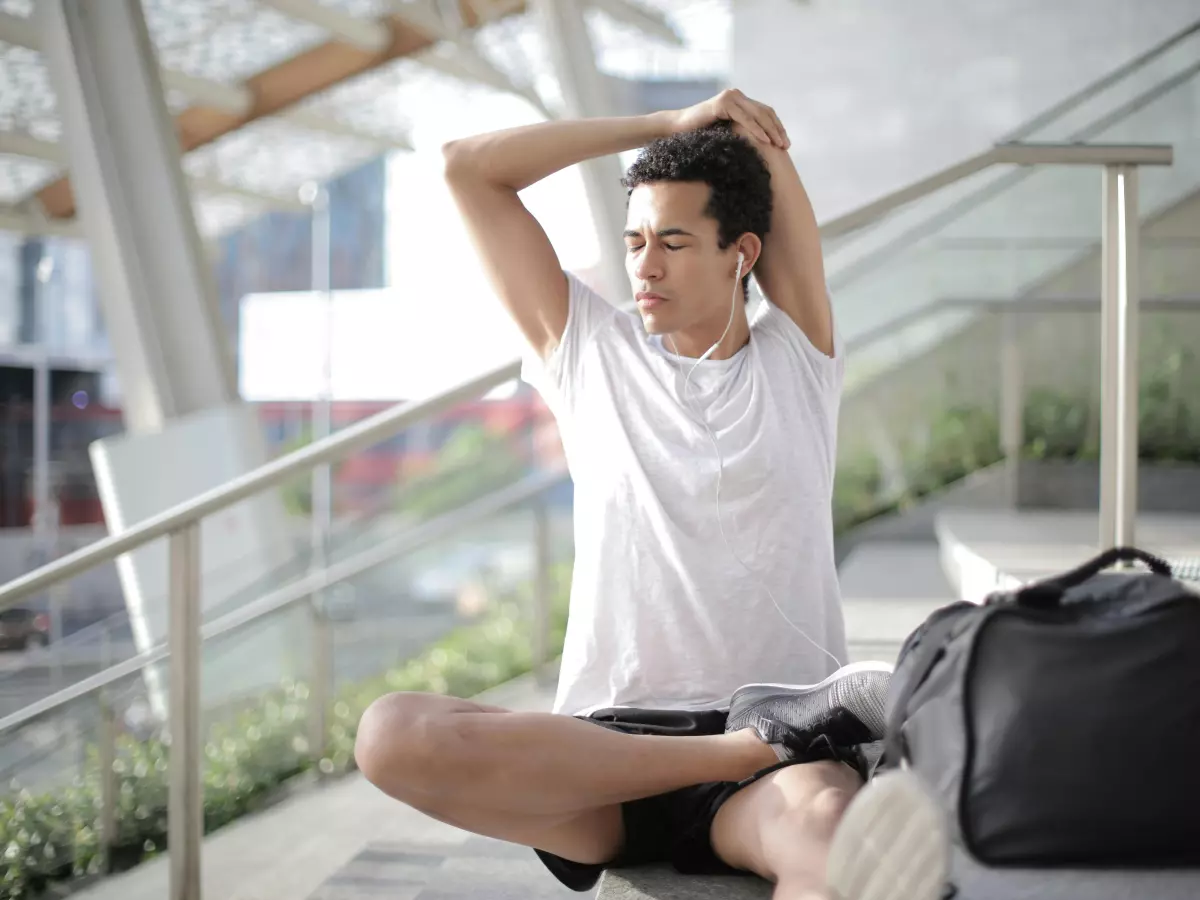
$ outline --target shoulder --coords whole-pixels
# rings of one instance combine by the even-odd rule
[[[845,365],[845,349],[835,324],[833,331],[833,356],[819,349],[789,314],[762,296],[752,315],[751,328],[753,333],[762,339],[763,351],[769,355],[773,353],[781,355],[822,386],[833,388],[840,387]]]

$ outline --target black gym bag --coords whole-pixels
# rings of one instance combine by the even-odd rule
[[[885,767],[905,761],[933,788],[949,816],[955,840],[980,862],[995,866],[1166,867],[1200,865],[1200,597],[1174,578],[1165,562],[1143,551],[1117,548],[1057,578],[989,596],[983,605],[957,603],[935,612],[903,645],[890,689]],[[1118,561],[1142,561],[1151,571],[1103,572]]]

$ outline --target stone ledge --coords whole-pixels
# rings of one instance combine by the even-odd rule
[[[680,874],[668,866],[656,865],[650,866],[611,870],[604,873],[596,900],[719,900],[770,900],[772,885],[756,876],[689,876]]]

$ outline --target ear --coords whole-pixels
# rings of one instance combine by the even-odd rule
[[[745,260],[742,266],[742,277],[749,275],[761,254],[762,248],[762,241],[757,235],[748,232],[739,238],[731,248],[734,270],[736,272],[737,254],[740,250],[744,255]]]

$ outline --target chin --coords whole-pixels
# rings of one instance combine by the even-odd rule
[[[641,318],[645,332],[649,334],[664,335],[674,331],[661,317],[653,313],[641,314]]]

